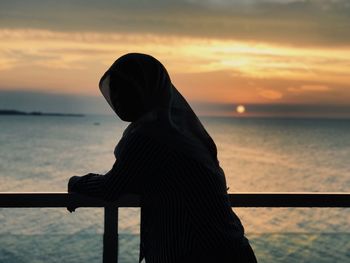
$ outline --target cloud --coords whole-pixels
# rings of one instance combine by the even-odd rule
[[[226,0],[206,1],[164,1],[142,1],[138,0],[120,1],[111,1],[107,0],[97,1],[83,0],[71,1],[33,0],[29,1],[0,1],[0,20],[3,28],[33,28],[60,31],[77,31],[127,33],[136,33],[213,38],[232,39],[246,41],[258,41],[268,43],[280,43],[293,45],[324,46],[334,45],[343,46],[350,46],[350,34],[348,34],[348,26],[350,22],[350,5],[347,0],[337,1],[330,1],[310,0],[306,1],[272,0],[261,1],[255,0],[230,1]]]
[[[328,91],[331,89],[327,86],[321,85],[305,85],[301,87],[302,90],[309,91],[318,91],[325,92],[323,91]]]
[[[16,65],[17,60],[13,58],[9,57],[5,57],[4,56],[0,57],[0,71],[8,70],[13,69]],[[1,55],[1,51],[0,53]]]
[[[225,0],[188,0],[189,3],[194,3],[198,5],[201,5],[214,8],[215,7],[226,7],[224,8],[231,7],[237,7],[252,6],[257,5],[262,3],[265,4],[269,3],[270,4],[287,4],[291,3],[302,2],[306,0],[243,0],[239,1]]]
[[[281,92],[269,89],[258,89],[258,92],[260,96],[269,100],[278,100],[282,98],[283,96],[283,94]]]
[[[332,90],[327,86],[323,85],[303,85],[300,87],[291,87],[287,89],[289,91],[295,93],[312,92],[327,92]]]
[[[116,58],[127,52],[137,52],[150,53],[162,61],[169,71],[174,82],[189,98],[207,101],[236,102],[266,102],[274,100],[289,103],[328,103],[349,102],[350,94],[349,89],[350,77],[348,70],[350,63],[350,48],[326,48],[288,47],[276,45],[226,40],[211,40],[199,38],[177,37],[163,35],[110,33],[102,32],[61,32],[45,30],[23,29],[0,29],[0,86],[16,88],[26,87],[36,90],[45,90],[49,88],[54,91],[70,93],[97,94],[96,86],[100,77]]]

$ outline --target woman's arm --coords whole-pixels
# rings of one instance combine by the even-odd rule
[[[121,141],[118,149],[115,154],[117,159],[110,171],[104,175],[92,174],[92,173],[82,176],[74,176],[69,180],[68,187],[68,192],[74,192],[83,194],[102,199],[106,201],[116,201],[122,194],[131,193],[138,193],[146,180],[151,180],[152,176],[159,171],[160,166],[165,163],[167,147],[159,144],[154,140],[143,135],[131,135]]]

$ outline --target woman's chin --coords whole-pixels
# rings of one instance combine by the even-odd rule
[[[117,112],[118,117],[122,120],[126,122],[132,122],[136,121],[139,117],[139,115],[133,114],[126,114],[121,112]]]

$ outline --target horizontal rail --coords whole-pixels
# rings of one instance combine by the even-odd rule
[[[336,192],[294,192],[252,193],[244,193],[240,192],[229,194],[231,206],[236,207],[350,207],[350,193]],[[130,195],[122,196],[117,202],[109,203],[90,197],[85,196],[78,194],[71,194],[63,192],[49,193],[34,192],[30,193],[0,192],[0,207],[5,208],[17,208],[34,207],[65,207],[69,206],[80,207],[104,207],[112,205],[116,207],[140,207],[140,201],[138,197],[134,195]]]
[[[138,197],[134,195],[122,196],[117,202],[109,203],[90,197],[78,194],[64,193],[65,192],[55,193],[28,193],[0,192],[0,208],[18,208],[41,207],[104,207],[104,226],[103,251],[103,263],[118,263],[118,207],[140,207],[140,201]],[[350,193],[328,192],[279,193],[239,193],[229,194],[231,206],[236,207],[350,207]]]

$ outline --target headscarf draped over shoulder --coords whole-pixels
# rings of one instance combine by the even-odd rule
[[[137,53],[129,53],[116,60],[103,76],[100,81],[99,86],[103,95],[111,107],[121,119],[132,122],[124,132],[122,136],[127,136],[136,132],[143,133],[171,147],[188,156],[215,166],[219,168],[219,163],[217,159],[217,149],[214,142],[188,103],[172,83],[168,73],[164,66],[156,59],[149,55]]]

